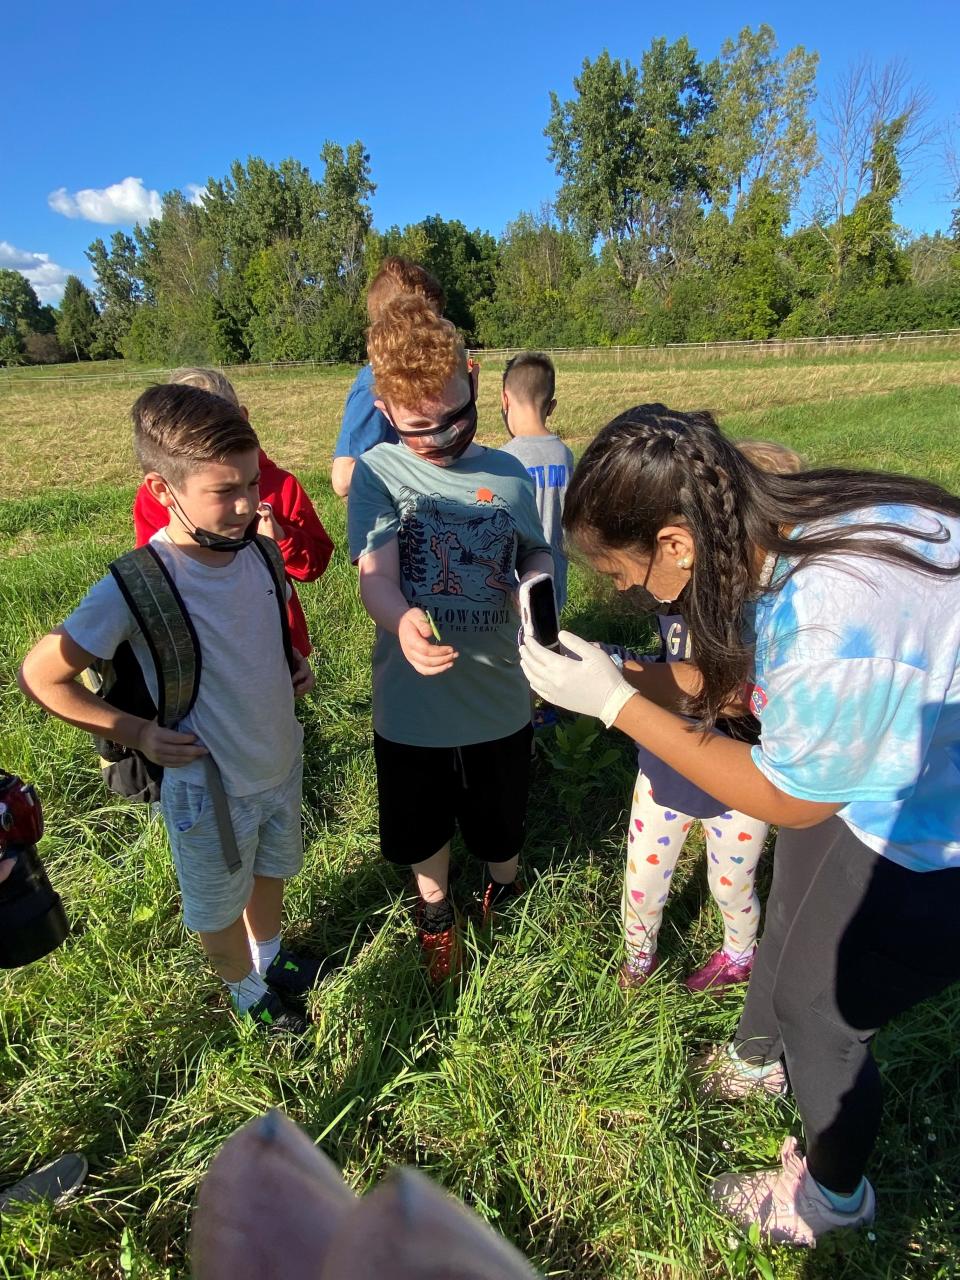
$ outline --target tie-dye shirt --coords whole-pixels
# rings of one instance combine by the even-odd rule
[[[848,554],[827,556],[803,567],[778,590],[765,595],[756,603],[756,682],[752,707],[761,720],[763,737],[751,754],[760,771],[786,794],[814,801],[845,803],[838,815],[865,844],[904,867],[922,872],[960,865],[960,577],[934,577],[898,563]],[[913,507],[886,506],[856,511],[830,522],[832,526],[880,522],[909,527],[940,538],[935,542],[885,533],[934,562],[952,566],[960,563],[960,520]],[[787,570],[782,559],[774,571],[774,584]]]

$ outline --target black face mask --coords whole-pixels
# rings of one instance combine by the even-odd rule
[[[656,614],[661,616],[684,615],[683,603],[689,588],[688,583],[682,589],[679,595],[674,600],[664,601],[659,599],[645,587],[640,585],[632,586],[621,594],[626,597],[630,604],[640,612]]]
[[[236,552],[248,546],[255,540],[260,517],[255,514],[241,536],[236,538],[219,535],[188,522],[176,505],[171,508],[184,528],[195,543],[203,548],[220,552]]]

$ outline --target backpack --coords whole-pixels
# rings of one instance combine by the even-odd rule
[[[202,657],[196,633],[182,598],[158,552],[148,543],[121,556],[108,566],[150,650],[156,674],[157,700],[155,704],[129,642],[120,644],[111,660],[99,660],[82,675],[85,685],[116,709],[150,720],[156,719],[161,726],[175,727],[191,710],[197,698],[202,670]],[[158,803],[164,768],[147,758],[138,750],[95,736],[103,780],[110,791],[137,802]],[[274,540],[258,535],[253,543],[272,577],[279,609],[285,657],[292,673],[295,667],[286,606],[286,577],[282,554]],[[220,776],[211,754],[203,758],[225,853],[232,844],[228,864],[239,862]]]

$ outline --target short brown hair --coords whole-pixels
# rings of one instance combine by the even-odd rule
[[[395,297],[383,310],[368,332],[368,355],[372,366],[376,393],[385,401],[408,408],[415,408],[437,400],[452,377],[459,371],[466,371],[466,355],[464,347],[453,324],[439,316],[422,297],[407,294]]]
[[[224,462],[233,454],[259,449],[259,438],[236,406],[220,396],[189,385],[161,384],[151,387],[138,398],[131,410],[134,433],[134,452],[144,473],[155,472],[162,474],[169,483],[181,483],[187,474],[211,462]]]
[[[738,451],[760,470],[770,474],[783,475],[796,474],[803,470],[803,460],[797,452],[782,444],[772,441],[745,439],[734,442]]]
[[[376,323],[386,305],[399,295],[410,294],[424,299],[439,316],[445,308],[445,295],[442,287],[436,278],[423,267],[401,256],[391,255],[384,260],[369,287],[366,301],[368,316],[371,324]]]
[[[216,395],[239,407],[240,403],[235,388],[222,371],[203,367],[183,367],[172,371],[169,377],[169,384],[194,386]]]
[[[533,405],[541,414],[545,413],[554,397],[556,376],[553,363],[545,353],[536,351],[521,352],[507,362],[503,375],[503,387],[523,403]]]

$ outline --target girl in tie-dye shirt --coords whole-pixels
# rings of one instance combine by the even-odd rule
[[[564,521],[569,540],[622,590],[638,587],[662,600],[684,595],[694,662],[623,674],[600,649],[564,632],[559,653],[526,640],[522,663],[533,688],[551,702],[614,724],[689,780],[729,806],[779,826],[764,929],[735,1040],[701,1059],[701,1093],[733,1100],[757,1089],[776,1095],[792,1089],[804,1126],[805,1156],[792,1137],[783,1145],[781,1169],[716,1179],[711,1194],[724,1213],[774,1240],[811,1245],[826,1232],[871,1221],[876,1199],[864,1173],[881,1121],[880,1083],[870,1044],[879,1027],[960,979],[960,499],[931,483],[901,476],[829,468],[790,475],[766,475],[741,455],[709,416],[642,404],[609,423],[586,450],[568,491]],[[738,707],[759,717],[762,737],[756,746],[692,729],[676,711],[692,712],[704,730]]]

